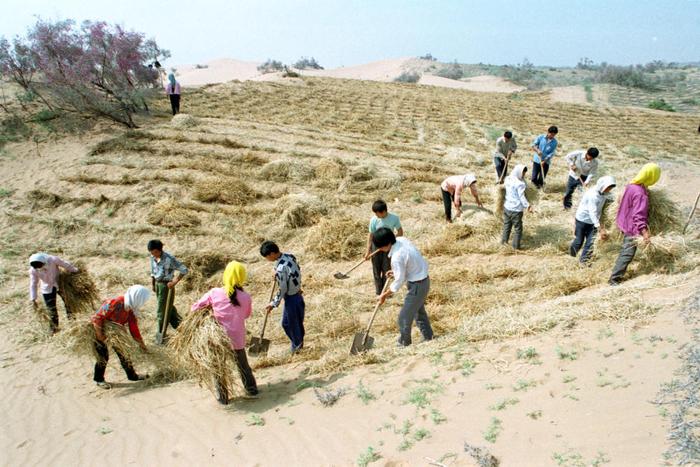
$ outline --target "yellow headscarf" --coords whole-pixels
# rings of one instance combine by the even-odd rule
[[[247,281],[247,272],[244,265],[235,261],[231,261],[226,267],[223,276],[223,283],[226,294],[230,296],[233,292],[236,286],[241,287]]]
[[[633,184],[644,185],[645,187],[649,187],[655,184],[659,179],[661,174],[661,170],[659,166],[655,163],[646,163],[641,169],[634,179],[630,182]]]

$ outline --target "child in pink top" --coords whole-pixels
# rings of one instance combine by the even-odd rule
[[[252,300],[249,294],[244,291],[242,287],[248,277],[245,267],[240,263],[233,261],[228,264],[224,272],[222,288],[213,288],[202,296],[191,308],[192,312],[211,307],[213,316],[225,330],[230,339],[239,373],[248,396],[254,396],[258,394],[257,384],[252,371],[248,363],[245,347],[245,320],[251,315],[252,307]],[[229,395],[224,385],[217,381],[217,400],[224,405],[229,402]]]

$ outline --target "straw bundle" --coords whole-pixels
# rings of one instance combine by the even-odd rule
[[[257,193],[241,180],[236,178],[218,178],[214,179],[210,179],[198,183],[194,188],[193,198],[198,201],[207,202],[216,202],[231,205],[244,205],[258,197]]]
[[[235,259],[230,254],[214,251],[209,252],[200,252],[184,253],[178,256],[181,262],[188,268],[189,272],[183,280],[182,287],[184,291],[201,291],[215,284],[220,285],[220,273],[222,273],[229,261]]]
[[[652,189],[648,191],[648,225],[650,232],[654,235],[659,233],[680,231],[683,227],[684,220],[681,212],[676,203],[670,199],[668,193],[663,189]],[[601,217],[601,224],[615,232],[620,232],[615,222],[624,190],[621,190],[617,199],[613,202],[606,202]]]
[[[259,174],[261,179],[283,182],[286,181],[306,181],[312,179],[315,173],[314,169],[305,162],[300,160],[282,159],[269,162],[262,166]]]
[[[202,311],[189,313],[185,316],[168,345],[183,366],[203,385],[216,394],[216,382],[220,383],[230,394],[235,394],[239,386],[238,379],[234,373],[236,366],[235,356],[231,348],[231,341],[222,327],[213,317],[209,308]]]
[[[96,332],[92,323],[82,321],[80,322],[72,322],[60,335],[59,340],[62,346],[71,352],[77,355],[87,356],[95,359],[99,358],[95,351]],[[139,345],[131,336],[127,328],[118,324],[105,320],[103,330],[107,345],[117,350],[128,359],[133,362],[141,351]]]
[[[66,308],[73,314],[89,314],[95,311],[100,302],[99,294],[96,286],[84,263],[80,261],[75,266],[80,270],[76,273],[71,273],[61,270],[58,279],[58,285],[62,295]]]
[[[313,252],[317,257],[331,260],[346,259],[356,259],[360,257],[366,244],[366,223],[344,216],[335,218],[324,218],[317,224],[309,229],[305,241],[307,251]]]
[[[148,215],[147,220],[150,224],[173,228],[184,227],[192,227],[200,225],[201,222],[197,214],[185,208],[178,202],[172,199],[161,201],[152,206],[150,213]]]
[[[683,237],[679,235],[673,235],[665,234],[661,235],[652,236],[648,244],[642,242],[641,237],[639,239],[638,258],[647,265],[655,270],[660,270],[664,272],[672,272],[677,261],[681,259],[688,253],[689,249]]]
[[[328,211],[319,197],[303,194],[298,195],[290,195],[287,200],[288,206],[283,213],[285,223],[285,227],[293,229],[312,225],[317,222],[319,218]]]
[[[430,256],[451,255],[461,255],[467,250],[462,241],[468,238],[474,233],[474,229],[470,225],[455,223],[442,226],[442,231],[437,235],[433,236],[429,243],[422,248],[422,252],[426,255]]]
[[[332,179],[336,180],[344,178],[347,172],[347,168],[340,160],[334,159],[327,159],[323,158],[317,163],[314,170],[316,178],[325,180]]]
[[[171,122],[172,126],[179,128],[189,128],[197,126],[200,123],[198,119],[188,114],[178,114],[172,117]]]
[[[495,186],[495,195],[496,203],[494,212],[498,218],[502,217],[503,211],[503,207],[505,202],[506,192],[505,184],[500,184]],[[538,200],[539,196],[539,192],[534,185],[530,184],[526,184],[525,196],[529,203],[532,204]]]

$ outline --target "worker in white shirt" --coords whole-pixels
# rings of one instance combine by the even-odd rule
[[[571,243],[569,252],[571,256],[576,257],[579,251],[583,247],[580,258],[581,264],[588,264],[592,255],[594,240],[598,232],[601,240],[607,239],[607,233],[603,225],[600,224],[600,219],[606,201],[610,201],[610,192],[616,185],[615,177],[609,176],[604,176],[599,179],[595,187],[591,188],[585,192],[580,203],[575,216],[575,238]]]
[[[569,172],[567,182],[567,187],[563,201],[564,209],[567,210],[572,207],[572,196],[576,188],[580,186],[586,189],[595,176],[598,168],[598,161],[599,151],[596,147],[591,147],[585,151],[583,149],[571,152],[565,156],[569,168]]]
[[[391,263],[391,270],[388,275],[394,279],[389,288],[378,297],[379,304],[383,304],[387,298],[397,292],[406,282],[408,291],[398,317],[398,324],[400,335],[398,341],[398,346],[407,346],[411,344],[411,332],[413,321],[415,321],[425,341],[433,339],[433,332],[425,307],[425,301],[429,291],[430,285],[427,262],[413,244],[404,237],[397,237],[389,228],[380,228],[373,234],[373,243],[377,249],[388,253]]]

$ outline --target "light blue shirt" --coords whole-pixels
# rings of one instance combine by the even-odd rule
[[[389,228],[392,232],[396,233],[402,227],[398,216],[392,213],[388,213],[384,218],[380,218],[375,215],[370,221],[369,226],[369,233],[374,233],[380,228]]]
[[[546,163],[549,163],[555,154],[558,143],[556,138],[550,139],[552,140],[547,140],[546,134],[541,134],[533,141],[532,146],[536,146],[542,153],[542,157]],[[533,161],[537,163],[541,163],[540,157],[537,153],[533,153]]]

